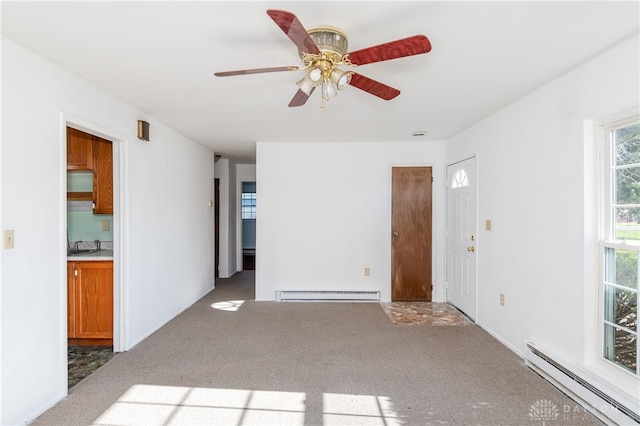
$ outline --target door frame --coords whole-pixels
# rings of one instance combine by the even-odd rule
[[[243,245],[244,233],[244,229],[242,215],[242,205],[243,183],[252,183],[256,185],[256,195],[257,193],[257,179],[249,179],[245,177],[242,177],[237,179],[237,219],[236,223],[237,233],[236,231],[237,239],[236,243],[237,247],[236,253],[237,257],[237,270],[240,272],[244,271],[244,250]],[[254,259],[254,272],[255,270],[255,257]],[[256,220],[256,227],[257,225],[257,218]]]
[[[465,161],[473,159],[475,168],[474,182],[475,186],[475,217],[472,219],[475,225],[475,234],[476,238],[475,247],[477,252],[479,245],[478,231],[480,230],[478,220],[479,191],[478,168],[478,158],[476,153],[457,160],[447,163],[444,170],[445,178],[445,218],[444,216],[445,235],[448,231],[449,219],[449,208],[450,186],[448,173],[449,167],[456,165]],[[449,288],[450,284],[449,279],[449,241],[448,236],[445,236],[445,295],[445,301],[449,304]],[[474,294],[475,298],[474,303],[474,313],[473,322],[477,323],[478,319],[478,258],[476,254],[474,272]]]
[[[215,177],[214,180],[214,252],[214,265],[215,263],[214,279],[219,278],[220,262],[220,178]]]
[[[128,327],[129,322],[127,304],[129,291],[128,266],[126,253],[129,246],[128,218],[128,176],[126,172],[128,153],[127,137],[117,132],[100,126],[79,117],[62,112],[60,117],[61,175],[60,199],[62,210],[60,228],[60,247],[66,246],[67,225],[66,152],[66,126],[73,127],[112,142],[113,156],[113,256],[113,352],[121,352],[130,349]],[[60,304],[61,322],[61,348],[65,350],[64,365],[60,368],[67,374],[66,353],[68,349],[67,336],[67,281],[66,270],[67,258],[65,250],[61,260],[63,273],[60,282],[64,283]]]

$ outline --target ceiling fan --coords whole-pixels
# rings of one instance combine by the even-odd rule
[[[417,35],[394,41],[347,53],[348,43],[345,33],[337,28],[329,26],[320,26],[306,30],[294,14],[284,10],[271,9],[266,12],[297,47],[304,67],[287,66],[216,72],[215,76],[222,77],[262,73],[304,70],[305,76],[296,83],[299,88],[289,103],[289,107],[303,106],[315,89],[320,86],[322,93],[321,106],[349,85],[367,92],[384,100],[391,100],[400,94],[399,90],[352,71],[342,71],[339,66],[356,66],[427,53],[432,49],[429,39],[423,35]]]

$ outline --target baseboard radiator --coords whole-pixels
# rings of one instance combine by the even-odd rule
[[[640,414],[613,398],[572,371],[562,365],[552,356],[540,350],[533,342],[527,341],[525,347],[525,363],[531,368],[569,395],[602,420],[612,424],[625,425],[640,424]]]
[[[380,298],[380,291],[359,291],[355,290],[351,291],[347,290],[332,291],[296,290],[282,290],[280,291],[276,291],[276,301],[306,301],[329,302],[379,302]]]

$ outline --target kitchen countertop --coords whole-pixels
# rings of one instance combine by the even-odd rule
[[[113,261],[113,249],[108,250],[102,250],[90,253],[84,253],[72,255],[68,255],[67,258],[68,261]]]

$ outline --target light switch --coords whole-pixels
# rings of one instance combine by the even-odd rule
[[[109,220],[103,220],[102,223],[102,230],[104,231],[108,231],[110,226]]]
[[[486,231],[491,231],[492,229],[492,221],[490,220],[486,220],[485,223],[485,227]]]
[[[4,248],[7,249],[13,249],[14,247],[14,230],[4,230]]]

